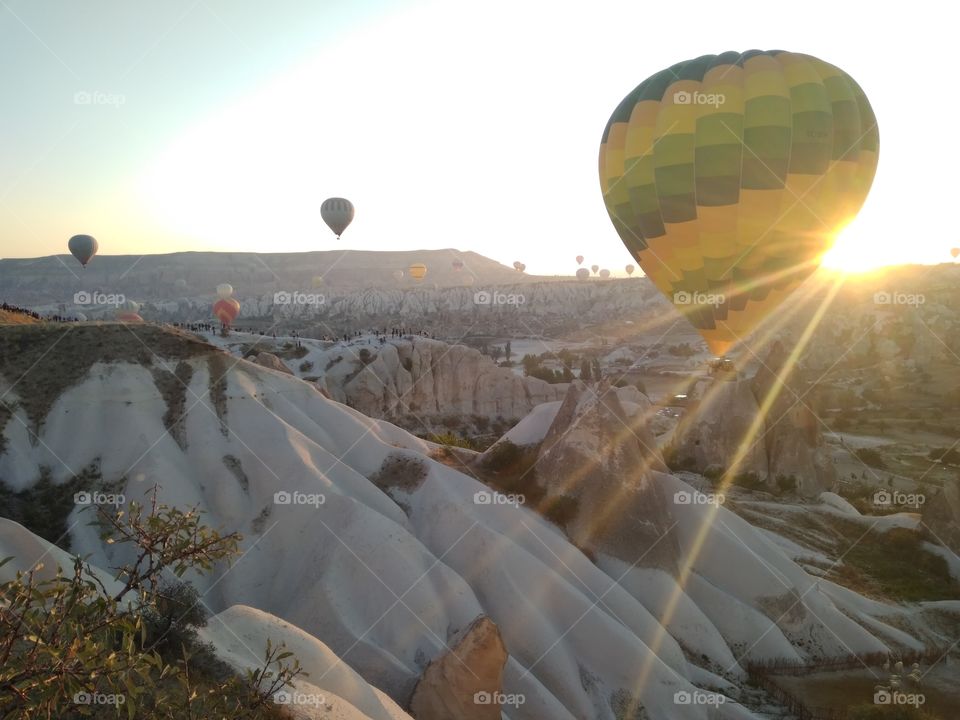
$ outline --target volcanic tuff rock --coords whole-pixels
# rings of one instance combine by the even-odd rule
[[[389,343],[372,350],[369,361],[365,366],[360,359],[344,367],[348,374],[334,380],[336,373],[328,373],[326,387],[334,399],[345,403],[369,416],[393,419],[406,415],[425,416],[474,414],[492,418],[516,418],[524,416],[538,404],[562,398],[567,386],[563,384],[550,384],[536,378],[522,377],[508,369],[500,367],[490,358],[465,345],[452,345],[424,338],[412,338],[409,342]]]
[[[509,654],[503,670],[503,692],[526,700],[507,711],[511,720],[570,720],[623,717],[622,708],[638,701],[645,717],[707,720],[706,705],[676,705],[675,693],[718,687],[733,698],[744,675],[739,661],[806,660],[920,647],[930,625],[917,619],[918,608],[871,600],[807,573],[777,542],[726,508],[693,503],[672,505],[668,516],[650,497],[647,479],[629,469],[637,459],[629,449],[598,457],[610,445],[587,440],[582,455],[623,472],[629,492],[619,494],[613,477],[592,473],[602,490],[639,524],[667,516],[691,569],[682,583],[663,570],[638,566],[598,551],[594,563],[549,520],[523,504],[477,501],[492,495],[480,481],[432,457],[433,446],[395,427],[324,398],[308,383],[223,354],[189,336],[155,327],[77,326],[64,336],[60,325],[0,329],[0,349],[11,347],[0,374],[10,384],[35,365],[5,399],[12,415],[3,427],[0,480],[13,493],[53,494],[43,518],[23,513],[36,532],[70,541],[71,551],[104,569],[136,559],[123,543],[104,543],[86,508],[73,503],[77,489],[122,492],[128,501],[147,502],[155,485],[160,502],[205,513],[205,525],[241,532],[241,560],[191,580],[217,617],[203,632],[240,664],[259,663],[265,636],[288,642],[326,698],[343,697],[362,714],[338,714],[337,705],[327,715],[347,720],[404,718],[392,702],[408,702],[428,663],[445,653],[447,641],[482,615],[496,623]],[[153,372],[160,361],[193,368],[182,374],[188,398],[205,398],[216,383],[220,404],[187,401],[183,420],[191,442],[179,445],[164,421],[171,407]],[[0,520],[0,557],[15,556],[0,574],[29,569],[44,552],[16,522]],[[596,408],[583,391],[583,423],[596,423],[609,439],[620,416],[611,400]],[[401,452],[418,480],[383,490],[375,481]],[[753,720],[759,717],[739,703],[707,700],[719,720]],[[682,477],[649,472],[667,498],[694,490]],[[796,597],[808,610],[802,624],[777,622]],[[583,506],[602,499],[593,487],[578,488]],[[603,546],[622,551],[624,543],[602,536]],[[62,335],[63,356],[46,351]],[[278,492],[305,500],[278,503]],[[48,385],[42,404],[30,398]],[[66,551],[56,561],[72,568]]]
[[[476,619],[452,647],[429,664],[415,689],[411,703],[411,711],[418,720],[500,720],[501,714],[499,701],[486,702],[502,694],[502,678],[508,655],[498,627],[486,615]]]
[[[754,475],[772,488],[784,482],[794,485],[803,496],[813,497],[832,486],[836,477],[835,470],[824,446],[820,422],[810,408],[798,370],[794,368],[788,377],[783,371],[788,355],[782,344],[774,343],[754,377],[732,381],[718,380],[704,389],[699,403],[681,423],[673,440],[674,463],[678,466],[710,474],[733,470],[735,476]],[[766,404],[765,417],[758,417]],[[745,438],[751,443],[744,447]]]
[[[256,356],[254,360],[258,365],[290,375],[294,374],[279,357],[274,354],[267,352],[259,352]]]
[[[670,535],[670,512],[656,477],[666,469],[648,425],[648,414],[640,412],[630,417],[624,410],[616,390],[603,381],[592,387],[575,380],[570,388],[540,448],[536,467],[538,481],[545,487],[547,498],[571,498],[576,504],[575,517],[566,524],[567,533],[578,547],[603,552],[626,562],[675,569],[678,547]]]

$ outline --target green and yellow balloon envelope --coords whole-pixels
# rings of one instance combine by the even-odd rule
[[[878,161],[879,139],[876,118],[862,89],[845,71],[811,56],[787,51],[754,51],[705,56],[673,65],[642,82],[617,107],[604,130],[599,157],[600,184],[608,212],[622,241],[657,287],[686,314],[716,355],[724,355],[737,340],[744,337],[814,271],[836,235],[859,211],[871,186]]]

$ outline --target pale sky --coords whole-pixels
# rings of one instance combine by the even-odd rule
[[[880,167],[867,205],[834,252],[834,262],[849,266],[948,261],[960,234],[946,212],[956,204],[958,94],[953,88],[955,28],[942,3],[801,2],[559,2],[552,0],[373,2],[190,0],[128,1],[0,0],[0,257],[32,257],[64,252],[68,236],[86,232],[99,238],[102,254],[138,254],[184,250],[289,251],[353,248],[371,250],[457,247],[482,253],[508,264],[521,259],[531,274],[573,273],[577,254],[620,275],[629,259],[604,210],[597,175],[598,146],[607,118],[623,97],[647,76],[680,60],[727,50],[780,49],[809,53],[843,68],[863,86],[880,121]],[[338,242],[319,219],[319,204],[328,196],[345,196],[356,204],[356,220]]]

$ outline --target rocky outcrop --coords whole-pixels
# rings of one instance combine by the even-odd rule
[[[536,378],[522,377],[508,368],[499,367],[492,359],[469,347],[423,338],[414,339],[372,347],[368,358],[345,362],[343,372],[327,373],[326,388],[334,398],[372,417],[395,419],[410,416],[421,418],[455,415],[478,415],[493,419],[499,417],[509,419],[523,417],[539,404],[562,398],[567,384],[550,384]]]
[[[589,551],[600,551],[631,564],[675,570],[678,547],[669,532],[670,514],[665,498],[657,483],[658,473],[666,469],[649,426],[649,415],[641,411],[630,417],[624,410],[616,390],[603,381],[592,387],[576,380],[571,386],[540,448],[536,466],[538,482],[546,492],[545,506],[558,503],[572,504],[573,509],[564,525],[567,533],[577,546]]]
[[[738,454],[742,454],[738,467],[738,473],[753,473],[760,477],[767,477],[769,468],[765,449],[762,443],[756,443],[742,449],[743,438],[747,436],[759,410],[749,382],[740,381],[728,382],[717,381],[705,389],[699,403],[690,408],[674,434],[672,442],[672,466],[712,475],[720,473],[733,466]]]
[[[499,698],[502,694],[502,677],[508,654],[497,625],[486,616],[480,616],[466,630],[450,649],[427,666],[414,691],[410,705],[413,716],[419,720],[500,720],[501,714]]]
[[[819,422],[803,396],[803,384],[795,368],[788,377],[783,370],[789,354],[780,343],[775,342],[753,379],[719,379],[701,388],[699,402],[689,410],[673,438],[671,451],[673,466],[713,475],[731,472],[736,477],[751,477],[774,488],[794,488],[804,496],[815,497],[832,486],[836,479],[835,470],[824,445]],[[767,408],[761,418],[761,408]]]
[[[279,357],[272,353],[260,351],[254,359],[255,364],[290,375],[295,375]]]

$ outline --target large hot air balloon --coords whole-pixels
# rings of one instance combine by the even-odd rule
[[[421,280],[427,275],[427,266],[421,263],[414,263],[409,266],[408,271],[410,276],[416,280]]]
[[[611,273],[609,269],[601,269],[599,273],[599,276],[604,279],[608,279],[610,277]]]
[[[635,270],[635,266],[632,264],[628,264],[625,266],[625,270],[628,276],[632,276],[632,275]]]
[[[227,283],[223,283],[217,286],[216,291],[218,298],[223,299],[227,299],[232,296],[234,291],[232,285]]]
[[[70,238],[68,242],[68,249],[84,268],[98,251],[98,244],[95,238],[89,235],[75,235]]]
[[[352,203],[347,199],[333,197],[324,201],[321,206],[321,216],[324,221],[336,235],[338,239],[353,220],[355,211]]]
[[[590,270],[586,268],[579,268],[576,272],[576,276],[578,280],[585,280],[589,278],[590,274]]]
[[[599,265],[592,265],[590,269],[594,274],[598,273],[599,269]]]
[[[461,260],[452,260],[452,266],[455,271],[458,272],[462,271],[464,264]]]
[[[847,73],[814,57],[785,51],[754,51],[703,56],[658,72],[635,88],[617,107],[604,130],[599,157],[600,184],[609,215],[625,246],[660,290],[686,314],[716,355],[722,355],[782,302],[817,266],[836,235],[858,212],[871,186],[878,160],[879,138],[875,116],[863,91]]]
[[[576,256],[577,265],[581,265],[584,259],[584,257],[584,256],[580,255]]]
[[[219,299],[213,306],[213,313],[220,321],[225,328],[229,328],[238,315],[240,310],[240,304],[236,299],[230,298],[225,299]]]

